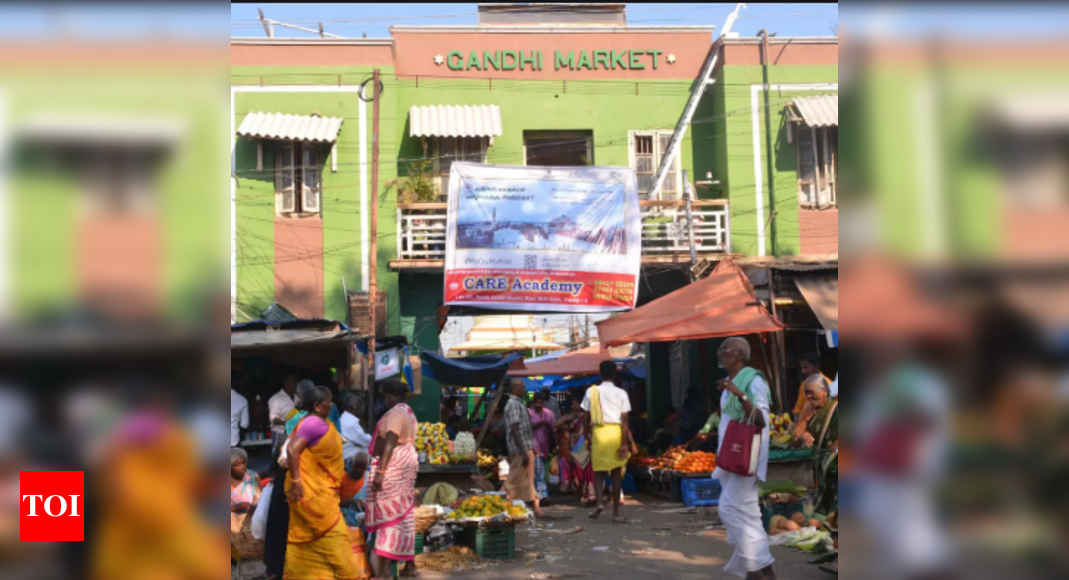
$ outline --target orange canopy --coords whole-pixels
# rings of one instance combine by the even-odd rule
[[[724,258],[710,276],[687,286],[625,314],[597,323],[601,344],[611,346],[632,342],[657,342],[743,335],[753,333],[782,331],[785,327],[760,304],[746,275],[732,259]]]
[[[514,377],[590,375],[599,373],[599,366],[602,361],[612,360],[607,349],[600,345],[594,345],[586,348],[562,355],[554,359],[526,364],[525,369],[510,370],[508,375]]]

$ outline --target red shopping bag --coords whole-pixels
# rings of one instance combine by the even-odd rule
[[[922,435],[921,428],[907,421],[884,422],[875,428],[867,441],[861,457],[863,466],[871,473],[891,477],[904,477],[910,475],[913,471]]]
[[[720,452],[717,458],[717,466],[729,472],[744,476],[754,476],[757,470],[761,448],[761,442],[762,430],[752,423],[756,414],[752,414],[748,421],[741,422],[730,420],[720,447]]]

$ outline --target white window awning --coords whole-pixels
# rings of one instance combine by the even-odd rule
[[[500,108],[494,105],[461,106],[436,105],[432,106],[413,106],[410,110],[410,136],[417,137],[437,136],[442,137],[493,137],[503,135]]]
[[[838,95],[826,95],[822,96],[798,98],[794,100],[794,107],[806,125],[813,128],[838,127]]]
[[[54,113],[35,115],[23,122],[18,131],[19,137],[34,142],[90,146],[164,147],[177,145],[187,135],[188,125],[185,119],[165,117],[135,117]]]
[[[335,142],[343,122],[343,118],[294,115],[275,113],[250,112],[245,118],[237,131],[238,135],[251,138],[317,142]]]

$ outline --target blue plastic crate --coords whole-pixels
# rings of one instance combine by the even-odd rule
[[[622,492],[629,494],[633,494],[637,492],[637,488],[635,480],[630,473],[626,473],[622,481]]]
[[[718,506],[722,488],[719,480],[703,478],[681,478],[680,482],[683,502],[685,506],[689,507],[700,506]]]

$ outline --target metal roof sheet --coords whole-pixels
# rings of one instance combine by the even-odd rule
[[[343,120],[343,118],[294,115],[275,113],[250,112],[245,118],[237,131],[238,135],[255,138],[263,138],[300,141],[327,142],[335,142]]]
[[[490,137],[503,135],[500,108],[496,105],[461,106],[435,105],[433,106],[413,106],[410,110],[410,135],[418,137],[428,136],[451,137]]]
[[[823,127],[838,126],[838,95],[825,95],[821,96],[800,98],[794,100],[794,105],[806,124],[811,127]]]
[[[76,114],[55,113],[37,115],[30,118],[21,125],[19,136],[33,141],[78,143],[90,145],[168,146],[178,144],[187,135],[188,123],[181,118],[151,117],[137,117],[94,115],[89,116]]]
[[[838,275],[817,275],[801,277],[797,277],[793,280],[808,304],[826,330],[838,330]]]

